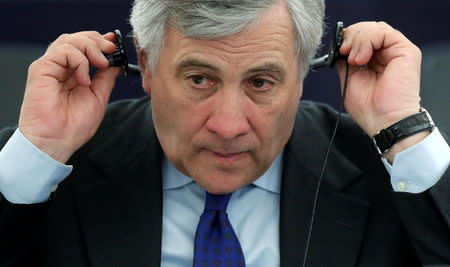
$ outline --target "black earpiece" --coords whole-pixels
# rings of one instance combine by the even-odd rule
[[[121,33],[119,30],[115,30],[114,32],[116,36],[116,42],[115,40],[116,49],[114,53],[110,54],[105,54],[106,58],[108,59],[110,67],[111,66],[116,66],[121,67],[126,75],[132,74],[136,75],[140,75],[140,70],[139,66],[132,64],[128,64],[128,61],[123,42]]]
[[[344,84],[343,88],[341,101],[334,129],[331,135],[330,141],[325,157],[322,167],[316,190],[314,195],[313,208],[312,206],[311,216],[304,255],[302,267],[306,267],[309,249],[312,243],[310,243],[313,230],[314,223],[316,215],[316,211],[320,189],[322,182],[324,178],[326,168],[329,156],[333,146],[334,141],[338,128],[344,107],[345,99],[347,90],[349,69],[349,65],[346,60],[346,67],[345,71]],[[338,22],[335,31],[335,36],[331,41],[328,54],[318,58],[311,60],[310,65],[310,69],[314,70],[321,67],[327,67],[332,68],[335,64],[338,59],[344,59],[348,57],[342,56],[339,52],[341,46],[343,42],[343,29],[344,27],[342,22]]]
[[[335,64],[338,59],[342,59],[347,58],[339,53],[339,50],[342,44],[343,40],[343,32],[344,26],[343,22],[338,22],[335,30],[335,34],[333,39],[331,40],[328,52],[329,53],[325,55],[317,58],[312,59],[310,62],[310,69],[313,70],[324,67],[332,68]],[[128,62],[121,34],[119,30],[115,30],[116,40],[115,42],[116,46],[116,51],[112,54],[105,55],[107,58],[111,66],[118,66],[122,68],[126,75],[140,75],[140,70],[139,66],[132,64],[128,64]]]
[[[344,26],[343,22],[338,22],[334,33],[334,38],[332,39],[331,40],[328,52],[329,53],[321,57],[312,59],[310,62],[310,69],[313,70],[323,67],[327,67],[332,68],[335,64],[338,59],[343,59],[347,57],[341,55],[339,52],[341,46],[343,42],[343,32]]]

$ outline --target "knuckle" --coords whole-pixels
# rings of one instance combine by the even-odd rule
[[[90,34],[97,37],[102,37],[102,35],[97,31],[89,31]]]
[[[83,34],[82,35],[92,40],[96,40],[103,39],[102,35],[97,31],[85,31],[81,33]]]
[[[358,23],[358,30],[361,31],[366,31],[372,28],[377,26],[377,22],[375,21],[368,21],[364,22]]]
[[[54,45],[56,41],[54,41],[50,43],[49,44],[47,48],[47,50],[51,49]]]
[[[87,35],[83,34],[81,34],[80,36],[79,34],[80,41],[82,45],[84,50],[87,51],[88,48],[93,48],[98,47],[97,38],[95,38],[92,36]]]
[[[84,32],[79,32],[85,35],[89,35],[92,36],[96,35],[100,36],[100,33],[97,31],[82,31]]]
[[[68,43],[64,43],[57,48],[58,50],[56,51],[62,55],[65,55],[69,60],[73,60],[75,59],[77,60],[84,57],[82,52],[72,45]]]
[[[62,34],[55,40],[49,44],[47,49],[49,50],[63,43],[68,42],[66,41],[70,38],[70,34],[66,33]]]
[[[390,25],[384,21],[378,21],[377,24],[378,25],[382,27],[390,27]]]
[[[71,52],[74,48],[71,44],[67,43],[64,43],[62,44],[57,47],[58,49],[63,51],[66,52]]]
[[[57,40],[57,41],[54,42],[67,42],[68,40],[71,36],[71,34],[65,33],[61,35],[60,35]]]
[[[413,49],[415,54],[421,59],[422,57],[422,52],[420,48],[418,46],[414,45],[413,44]]]
[[[28,67],[28,77],[31,77],[33,73],[39,73],[44,69],[48,69],[52,67],[52,61],[50,57],[46,55],[44,55],[31,63]]]
[[[383,21],[378,21],[377,23],[376,21],[376,26],[382,30],[387,31],[385,32],[395,30],[394,28],[390,26],[387,22]]]
[[[37,65],[38,65],[40,60],[42,60],[42,58],[40,58],[36,60],[31,63],[28,67],[28,73],[32,72],[34,68],[35,70],[36,66]]]

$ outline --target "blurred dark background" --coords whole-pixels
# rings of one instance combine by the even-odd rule
[[[17,123],[21,103],[29,64],[43,54],[48,44],[61,34],[85,30],[94,30],[104,33],[119,28],[124,36],[131,32],[128,20],[132,1],[104,0],[0,0],[1,14],[0,24],[0,127]],[[330,33],[339,19],[347,25],[363,20],[385,21],[405,34],[410,40],[421,48],[423,53],[422,97],[424,104],[439,124],[441,129],[449,126],[450,98],[449,90],[450,76],[450,25],[448,11],[450,7],[450,0],[372,0],[368,1],[354,0],[328,0],[326,14],[327,32]],[[336,107],[339,102],[339,82],[335,69],[328,69],[310,73],[304,84],[304,98],[328,103]],[[124,98],[136,97],[144,95],[139,78],[121,76],[118,79],[110,101]],[[136,64],[136,55],[131,38],[125,38],[129,61]],[[323,38],[324,48],[328,46],[328,34]]]

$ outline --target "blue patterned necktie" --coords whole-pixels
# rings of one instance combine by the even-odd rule
[[[200,218],[195,237],[193,267],[216,266],[224,266],[245,267],[245,261],[239,241],[230,223],[226,210],[231,194],[223,195],[214,195],[206,192],[206,197],[205,208]]]

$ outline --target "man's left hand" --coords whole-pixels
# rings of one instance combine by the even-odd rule
[[[419,112],[420,102],[420,83],[421,51],[401,33],[384,22],[362,22],[350,26],[344,30],[344,40],[340,50],[341,55],[348,55],[348,62],[350,66],[345,106],[348,113],[371,138],[381,130],[409,116]],[[345,74],[345,62],[340,61],[338,65],[341,82],[343,86]],[[419,138],[415,137],[413,142],[406,146],[410,146],[418,142],[426,136],[423,132]],[[408,148],[403,146],[402,150]]]

